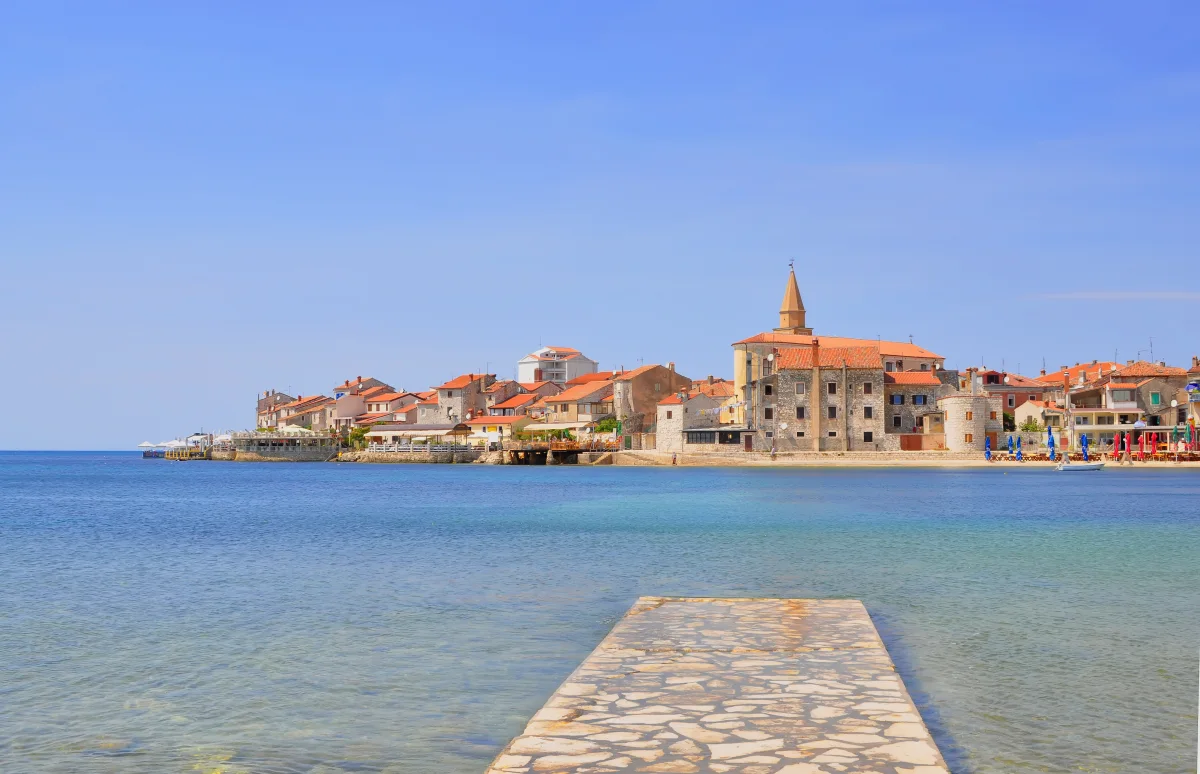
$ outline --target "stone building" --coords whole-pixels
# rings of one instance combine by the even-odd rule
[[[685,452],[685,432],[687,443],[708,443],[708,433],[698,433],[694,431],[712,431],[715,440],[715,431],[720,421],[720,401],[706,394],[679,391],[663,399],[657,406],[656,433],[656,451]]]
[[[617,419],[622,422],[622,434],[651,432],[657,416],[657,406],[664,397],[682,390],[687,391],[691,386],[691,380],[675,371],[674,362],[664,366],[655,364],[647,365],[628,371],[621,370],[613,376],[613,409]]]
[[[732,418],[737,425],[753,426],[754,418],[753,391],[747,389],[748,384],[772,375],[776,367],[772,355],[788,349],[813,347],[814,338],[813,329],[807,326],[806,313],[793,269],[789,274],[779,315],[779,326],[772,331],[760,333],[734,343],[734,391],[738,404]],[[880,370],[889,373],[910,371],[935,373],[942,382],[956,383],[956,373],[943,371],[944,357],[909,342],[827,336],[819,336],[822,346],[834,348],[873,348],[880,354]]]
[[[486,391],[496,380],[494,374],[463,374],[435,388],[437,395],[436,408],[427,412],[436,418],[435,423],[455,424],[479,416],[486,415],[487,397]]]

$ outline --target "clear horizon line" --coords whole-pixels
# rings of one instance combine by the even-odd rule
[[[1200,291],[1097,291],[1082,291],[1034,294],[1031,298],[1050,300],[1174,300],[1200,301]]]

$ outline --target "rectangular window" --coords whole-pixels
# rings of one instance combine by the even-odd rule
[[[913,405],[926,405],[926,395],[913,395]]]
[[[827,436],[832,438],[837,437],[837,431],[829,431]]]
[[[1007,399],[1007,404],[1009,408],[1015,407],[1015,395],[1011,394],[1008,394]]]
[[[871,382],[867,382],[863,384],[863,394],[868,395],[872,394],[873,386]]]
[[[997,412],[991,410],[990,415],[990,419],[992,420],[996,420],[997,418]]]
[[[671,420],[673,416],[673,412],[669,409],[666,413],[666,418]]]
[[[922,363],[920,366],[920,370],[923,371],[928,371],[929,367],[927,363]]]
[[[901,360],[897,360],[896,363],[896,368],[898,371],[903,370],[903,361]]]
[[[795,386],[795,391],[796,395],[801,395],[805,394],[805,385],[801,382],[797,382]]]
[[[1125,389],[1120,390],[1112,390],[1112,400],[1115,402],[1127,402],[1133,400],[1132,391]]]
[[[764,435],[768,438],[772,438],[773,436],[773,432],[771,431],[766,431]]]
[[[965,414],[965,420],[969,421],[973,420],[973,412],[971,411],[966,411]]]
[[[795,436],[800,438],[805,437],[805,435],[804,431],[797,431]]]
[[[1037,400],[1036,395],[1032,394],[1028,395],[1028,400]]]
[[[901,418],[898,414],[892,417],[892,424],[893,428],[897,428],[897,429],[901,427]]]
[[[827,386],[829,395],[833,395],[837,394],[837,382],[830,382]]]
[[[800,420],[804,420],[806,418],[805,413],[805,407],[801,406],[797,406],[795,411],[796,415],[796,419]]]
[[[891,361],[887,361],[885,364],[885,371],[890,372],[894,371],[894,363]]]
[[[904,401],[904,397],[903,394],[894,394],[890,396],[890,401],[892,405],[903,405]]]
[[[863,434],[863,441],[868,443],[873,442],[873,433],[870,431],[865,431]]]
[[[767,397],[773,395],[773,387],[770,385],[764,385],[764,393]]]
[[[1090,425],[1091,423],[1090,417],[1085,416],[1081,415],[1077,415],[1075,419],[1076,419],[1076,425]]]
[[[764,418],[767,420],[773,420],[773,407],[766,407],[764,410]]]
[[[837,406],[828,406],[828,419],[837,419]]]
[[[1152,392],[1150,395],[1151,399],[1151,405],[1160,405],[1161,400],[1160,393],[1156,392]]]
[[[873,406],[865,406],[863,410],[864,412],[864,419],[868,420],[873,419]]]
[[[973,434],[968,433],[966,434],[965,435],[965,442],[968,443],[972,443],[973,441]]]

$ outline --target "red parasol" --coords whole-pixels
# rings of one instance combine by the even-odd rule
[[[1139,460],[1144,461],[1145,455],[1144,451],[1146,436],[1145,432],[1138,435],[1138,456]]]

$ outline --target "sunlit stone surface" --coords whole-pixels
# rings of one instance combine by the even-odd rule
[[[861,602],[849,600],[673,598],[643,596],[491,765],[488,774],[591,772],[657,772],[765,774],[949,774]]]

